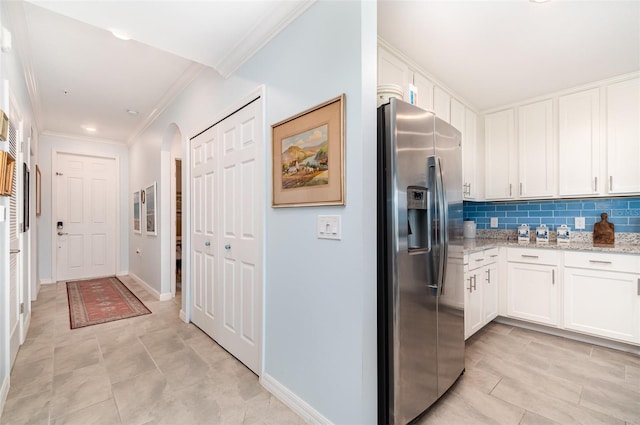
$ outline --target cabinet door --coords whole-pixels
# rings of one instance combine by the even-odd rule
[[[498,267],[497,263],[487,265],[483,269],[483,323],[485,324],[497,317],[498,313]]]
[[[600,135],[600,103],[599,90],[597,88],[559,97],[559,192],[560,196],[576,196],[597,194],[603,192],[605,181],[599,181]]]
[[[465,133],[463,136],[463,166],[464,180],[467,185],[465,199],[473,199],[477,200],[482,199],[483,194],[482,185],[482,165],[478,147],[477,136],[477,115],[472,111],[466,108],[465,113]]]
[[[479,269],[465,273],[465,312],[464,316],[465,326],[465,339],[468,338],[484,326],[483,319],[483,309],[482,286],[482,277]]]
[[[434,86],[432,82],[420,73],[414,72],[413,77],[413,83],[417,90],[417,106],[430,111],[434,111],[434,99],[433,101]]]
[[[471,131],[467,130],[466,125],[467,121],[466,116],[467,113],[471,114],[471,111],[467,111],[464,105],[455,99],[451,99],[450,112],[451,125],[460,131],[462,135],[461,141],[462,143],[463,167],[463,195],[465,199],[471,198],[469,189],[473,178],[473,172],[475,169],[475,161],[471,161],[469,157],[474,156],[471,150],[475,151],[475,145],[471,143],[475,141],[475,137],[471,137]]]
[[[608,186],[608,193],[612,194],[640,192],[640,168],[638,164],[640,157],[640,77],[607,86],[607,172],[609,177]]]
[[[486,199],[506,199],[513,198],[515,195],[513,184],[517,168],[516,163],[517,157],[514,136],[514,115],[513,108],[503,111],[485,115],[485,187]]]
[[[450,123],[450,102],[451,98],[449,94],[439,87],[435,85],[434,90],[434,111],[436,115],[443,120]]]
[[[403,91],[405,100],[408,99],[408,85],[410,81],[410,74],[407,64],[386,50],[378,46],[378,85],[387,84],[395,84],[401,87]]]
[[[564,274],[564,324],[565,328],[600,336],[635,343],[640,343],[640,321],[639,312],[640,298],[638,291],[640,284],[640,277],[634,274],[582,269],[566,267]]]
[[[507,314],[512,317],[550,325],[557,325],[558,309],[558,292],[556,282],[556,266],[517,263],[509,262],[507,272]]]
[[[519,162],[519,180],[518,195],[523,198],[540,197],[549,197],[555,195],[556,189],[556,170],[555,163],[557,154],[555,141],[553,135],[553,104],[551,99],[527,105],[518,108],[518,140]]]

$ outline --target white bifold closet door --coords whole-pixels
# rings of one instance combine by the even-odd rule
[[[191,217],[192,321],[255,373],[259,375],[261,366],[262,336],[263,259],[262,255],[264,203],[263,165],[264,161],[262,99],[259,97],[192,139],[190,143],[191,173]]]

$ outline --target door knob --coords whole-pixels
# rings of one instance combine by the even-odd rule
[[[224,250],[229,250],[231,249],[231,245],[230,244],[226,244],[224,248],[226,249]]]
[[[208,241],[203,244],[207,247],[211,246],[210,245],[210,242]]]

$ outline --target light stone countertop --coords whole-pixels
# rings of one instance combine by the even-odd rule
[[[494,247],[515,247],[545,249],[556,249],[572,251],[589,251],[611,253],[620,253],[640,255],[640,234],[621,234],[619,238],[617,233],[616,238],[617,242],[611,247],[594,246],[591,238],[584,237],[578,232],[575,237],[571,234],[571,242],[568,244],[558,244],[554,237],[548,244],[536,244],[534,237],[530,243],[522,242],[518,242],[517,239],[510,234],[488,234],[495,237],[480,237],[485,235],[481,235],[475,239],[463,239],[463,251],[465,254]]]

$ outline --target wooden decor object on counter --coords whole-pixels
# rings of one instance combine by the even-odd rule
[[[604,212],[600,215],[601,217],[601,221],[594,224],[593,239],[594,246],[613,246],[615,241],[614,224],[609,222],[608,221],[608,214]]]

